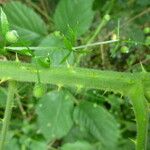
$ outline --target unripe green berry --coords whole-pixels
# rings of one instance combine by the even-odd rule
[[[145,27],[144,29],[144,33],[147,34],[149,34],[150,32],[150,27]]]
[[[129,48],[126,46],[122,46],[121,48],[121,52],[124,53],[129,53]]]
[[[8,31],[5,36],[6,40],[10,43],[16,43],[17,42],[19,37],[17,31],[15,30],[10,30],[12,31]]]
[[[110,20],[110,15],[108,14],[107,13],[104,17],[105,20],[108,21]]]
[[[46,92],[46,86],[44,84],[38,83],[36,84],[35,85],[33,91],[33,93],[34,97],[39,98],[43,96],[44,96],[44,95]]]

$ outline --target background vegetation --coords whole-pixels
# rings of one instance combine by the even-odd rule
[[[0,50],[1,53],[0,58],[2,61],[19,59],[21,61],[36,64],[38,68],[49,68],[59,66],[91,68],[101,70],[110,70],[122,72],[141,72],[143,66],[148,73],[150,70],[150,29],[149,25],[150,0],[129,0],[131,1],[118,0],[27,0],[13,1],[2,1],[2,7],[7,16],[10,25],[10,29],[17,31],[19,37],[15,43],[5,43],[9,51],[4,51]],[[134,113],[129,98],[117,93],[78,86],[78,87],[58,85],[42,85],[42,91],[36,87],[33,83],[23,82],[17,82],[17,88],[10,126],[6,142],[6,150],[36,150],[94,150],[131,150],[135,149],[136,125]],[[0,82],[0,119],[1,117],[0,128],[2,125],[2,119],[4,115],[7,93],[7,82]],[[111,39],[112,43],[89,47],[77,47],[83,45],[90,44],[101,41],[110,41]],[[21,50],[15,51],[10,47],[20,47]],[[41,81],[37,73],[37,84]],[[150,141],[148,141],[148,150],[150,150]],[[47,92],[43,96],[43,90]],[[52,47],[45,49],[42,47]],[[2,41],[0,46],[3,47]],[[150,129],[148,134],[150,135]]]

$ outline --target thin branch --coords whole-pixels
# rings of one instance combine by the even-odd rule
[[[111,41],[107,41],[97,42],[89,44],[77,46],[78,47],[73,47],[73,50],[82,49],[90,47],[102,45],[107,44],[118,42],[120,40],[109,40]]]

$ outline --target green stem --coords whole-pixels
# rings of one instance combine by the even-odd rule
[[[139,80],[136,85],[132,87],[130,91],[129,92],[129,96],[132,102],[133,106],[136,119],[137,125],[137,133],[136,146],[136,150],[148,150],[146,149],[147,145],[147,141],[148,125],[149,116],[148,109],[148,102],[147,102],[145,97],[144,96],[143,86],[141,82]]]
[[[94,88],[108,91],[112,91],[116,93],[122,93],[120,94],[129,96],[132,102],[137,122],[137,132],[138,130],[136,149],[139,150],[146,150],[147,133],[148,117],[148,109],[147,102],[144,95],[147,93],[145,93],[150,87],[150,73],[145,72],[137,73],[124,73],[112,71],[102,71],[90,69],[77,68],[57,67],[53,67],[49,68],[41,68],[40,67],[39,72],[41,79],[41,83],[49,83],[63,86],[67,85],[68,86],[73,86],[90,88]],[[12,62],[13,61],[0,61],[0,79],[9,79],[24,82],[37,82],[37,68],[32,64]]]
[[[95,39],[102,29],[107,23],[109,21],[107,21],[103,18],[101,22],[97,28],[96,29],[92,37],[88,40],[86,45],[88,46],[86,48],[85,46],[83,50],[86,50],[89,46],[87,45],[90,45]],[[77,66],[79,64],[82,57],[86,55],[84,54],[80,54],[79,52],[79,55],[78,55],[76,63],[73,65]],[[77,48],[78,48],[78,47],[77,46]]]
[[[144,73],[146,74],[138,73],[126,73],[111,71],[103,71],[91,69],[76,68],[70,67],[52,67],[50,68],[41,68],[39,69],[40,79],[41,83],[49,84],[49,83],[57,85],[65,86],[65,85],[69,86],[73,86],[90,88],[94,88],[111,91],[118,92],[123,94],[127,94],[126,93],[131,86],[134,85],[137,79],[142,81],[144,85],[145,89],[149,87],[150,87],[150,73]],[[8,79],[25,82],[37,82],[37,68],[32,64],[24,63],[20,63],[9,61],[0,61],[0,79]]]
[[[2,130],[1,134],[0,149],[0,150],[4,150],[5,143],[8,129],[11,116],[11,115],[13,104],[14,97],[16,84],[15,81],[9,81],[8,90],[8,95],[7,100],[6,107],[4,115]]]
[[[111,0],[109,4],[109,6],[106,12],[105,13],[105,14],[101,21],[99,25],[96,29],[92,37],[88,40],[87,44],[89,44],[93,42],[97,36],[101,31],[104,26],[110,21],[108,20],[106,20],[105,16],[109,14],[113,6],[114,2],[114,0]]]
[[[97,46],[102,45],[109,44],[117,42],[119,42],[118,38],[117,40],[101,41],[89,44],[77,46],[78,47],[75,47],[71,48],[75,51],[77,51],[79,49],[84,49],[82,48],[86,49],[85,48]]]

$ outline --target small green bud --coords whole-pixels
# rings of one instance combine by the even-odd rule
[[[18,40],[19,36],[16,30],[10,30],[12,31],[8,31],[5,36],[6,40],[10,43],[16,43]]]
[[[108,21],[110,20],[110,15],[108,14],[107,13],[104,17],[105,20]]]
[[[121,52],[124,53],[129,53],[129,48],[126,46],[122,46],[121,48]]]
[[[147,34],[149,34],[150,32],[150,27],[145,27],[144,29],[144,33]]]
[[[34,97],[39,98],[43,96],[46,92],[46,86],[44,84],[38,83],[36,84],[35,85],[33,91],[33,93]]]
[[[51,64],[51,61],[49,57],[44,58],[38,59],[38,62],[40,66],[47,68],[49,68]]]

